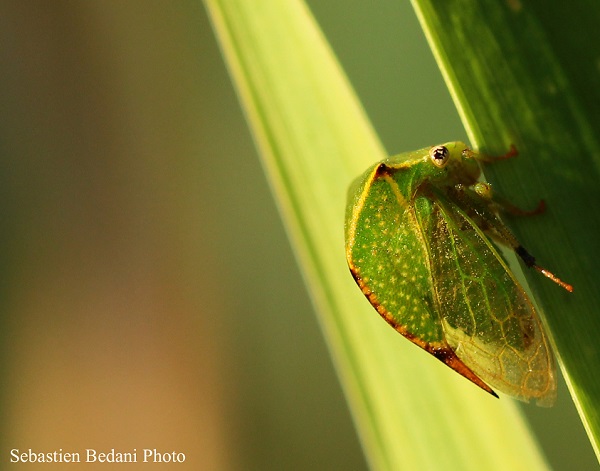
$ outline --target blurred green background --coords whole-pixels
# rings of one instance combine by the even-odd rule
[[[102,1],[0,1],[0,72],[1,234],[3,389],[2,469],[34,469],[40,465],[9,465],[9,450],[120,451],[148,448],[186,453],[187,459],[178,469],[235,470],[359,470],[367,468],[335,374],[250,136],[201,2],[188,0]],[[467,138],[408,1],[311,0],[310,4],[390,154],[450,140]],[[597,464],[564,385],[553,410],[523,406],[554,469],[595,469]],[[64,465],[45,465],[45,469],[62,469]]]

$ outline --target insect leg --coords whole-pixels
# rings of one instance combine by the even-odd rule
[[[479,153],[469,149],[464,152],[469,152],[469,156],[480,162],[488,163],[492,163],[501,160],[505,160],[514,157],[518,155],[518,151],[515,145],[512,143],[510,149],[504,154],[496,156],[493,156]]]
[[[515,216],[531,216],[541,214],[546,210],[545,200],[540,200],[536,208],[532,210],[525,210],[513,204],[505,198],[494,193],[490,184],[483,182],[478,182],[470,187],[470,190],[474,191],[476,195],[484,199],[487,203],[494,211],[506,213]]]
[[[546,205],[542,202],[535,210],[528,212],[517,208],[503,199],[493,195],[489,185],[478,183],[469,188],[462,185],[457,185],[448,190],[447,196],[455,202],[473,221],[476,225],[490,237],[514,250],[527,266],[534,269],[571,293],[574,288],[569,284],[564,282],[548,270],[536,264],[535,258],[523,247],[509,229],[497,216],[499,209],[513,214],[516,209],[517,215],[528,215],[543,211]]]

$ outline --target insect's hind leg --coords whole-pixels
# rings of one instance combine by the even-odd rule
[[[504,212],[519,216],[528,216],[538,214],[545,210],[545,204],[543,199],[534,210],[528,211],[520,209],[501,197],[494,195],[490,185],[486,183],[477,183],[468,188],[463,185],[456,185],[449,195],[466,213],[483,232],[494,240],[511,248],[523,261],[529,267],[541,273],[569,292],[573,292],[573,287],[561,280],[551,272],[536,264],[535,258],[521,245],[517,239],[498,217],[497,212]]]

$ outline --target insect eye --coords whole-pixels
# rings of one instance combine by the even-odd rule
[[[450,155],[448,149],[444,146],[435,146],[430,149],[429,154],[431,160],[435,166],[441,168],[445,166],[449,159]]]

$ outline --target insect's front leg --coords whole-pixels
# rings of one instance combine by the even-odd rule
[[[484,154],[468,149],[464,152],[468,152],[468,156],[480,162],[489,163],[493,163],[502,160],[506,160],[518,156],[518,151],[515,145],[511,144],[510,148],[505,154],[499,155],[490,155]]]

